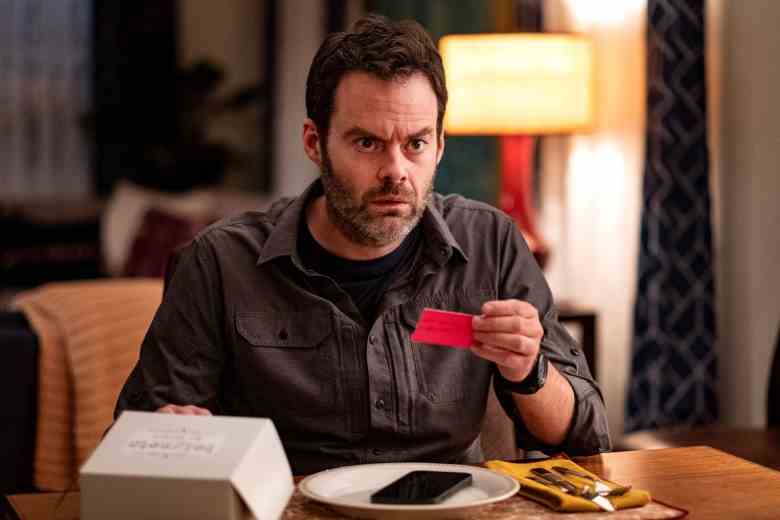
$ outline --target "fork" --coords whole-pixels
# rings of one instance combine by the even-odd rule
[[[578,486],[562,477],[556,473],[545,468],[539,467],[531,469],[531,473],[535,476],[566,489],[569,494],[589,500],[601,509],[605,511],[613,512],[616,510],[607,497],[603,496],[596,492],[595,488],[587,485],[583,486]]]
[[[579,486],[544,468],[539,467],[531,469],[531,471],[536,477],[549,483],[560,487],[564,489],[569,493],[576,496],[581,496],[589,499],[597,495],[595,491],[591,486]]]
[[[563,466],[553,466],[552,469],[563,476],[573,476],[593,482],[597,493],[602,496],[620,496],[625,494],[632,489],[632,485],[625,486],[619,485],[615,487],[612,487],[600,481],[588,474]]]

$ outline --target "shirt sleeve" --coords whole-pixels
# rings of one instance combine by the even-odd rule
[[[175,260],[168,265],[176,267],[167,275],[165,294],[141,346],[139,359],[119,395],[114,414],[116,419],[124,410],[153,411],[166,404],[195,405],[219,413],[219,383],[225,358],[222,328],[224,310],[222,302],[216,260],[208,245],[197,238],[193,243],[179,251]]]
[[[563,325],[559,322],[551,292],[541,271],[516,226],[510,222],[501,251],[502,262],[499,297],[503,299],[515,298],[529,302],[537,308],[544,331],[540,349],[571,385],[575,401],[574,415],[567,436],[562,444],[553,447],[540,441],[528,431],[509,392],[494,386],[498,400],[515,425],[519,447],[524,450],[563,451],[573,455],[583,455],[594,454],[611,450],[611,442],[602,392],[592,376],[582,351]]]

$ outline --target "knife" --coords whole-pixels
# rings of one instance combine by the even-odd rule
[[[547,482],[566,489],[569,494],[581,497],[591,501],[604,511],[614,512],[615,508],[607,498],[598,494],[589,486],[580,487],[565,479],[553,472],[544,468],[538,467],[531,469],[531,473]]]
[[[553,466],[552,470],[564,476],[572,476],[592,482],[597,493],[603,496],[617,496],[624,495],[633,488],[630,485],[626,486],[618,485],[612,487],[588,474],[574,469],[563,466]]]
[[[546,480],[536,476],[531,475],[524,478],[526,478],[542,485],[546,487],[550,487],[554,484]],[[560,486],[555,486],[560,490],[565,493],[571,493],[567,488]]]

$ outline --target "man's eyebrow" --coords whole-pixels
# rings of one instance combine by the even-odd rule
[[[433,134],[434,130],[433,127],[428,126],[412,134],[409,138],[412,139],[416,139],[425,136]]]
[[[380,137],[367,130],[362,128],[358,126],[354,126],[342,134],[344,138],[357,137],[368,137],[377,139],[381,139]]]
[[[367,137],[382,140],[382,138],[372,132],[358,126],[354,126],[342,134],[344,138],[357,137]],[[433,127],[428,126],[410,135],[408,139],[416,139],[434,133]]]

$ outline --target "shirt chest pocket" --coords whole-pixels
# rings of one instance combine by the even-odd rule
[[[440,404],[444,405],[460,402],[473,397],[476,388],[480,388],[484,378],[490,374],[490,363],[475,356],[467,349],[459,349],[413,342],[411,337],[423,308],[427,307],[473,314],[478,313],[482,303],[490,299],[489,295],[478,293],[460,298],[453,296],[445,300],[419,301],[401,306],[400,311],[401,334],[405,343],[411,349],[417,375],[419,391],[425,399],[434,405]]]
[[[255,401],[258,409],[267,408],[316,413],[324,413],[332,409],[336,401],[337,393],[335,347],[331,312],[323,310],[313,310],[309,312],[264,313],[238,313],[235,320],[239,343],[237,360],[239,372],[246,374],[242,385],[247,391],[249,400]]]

